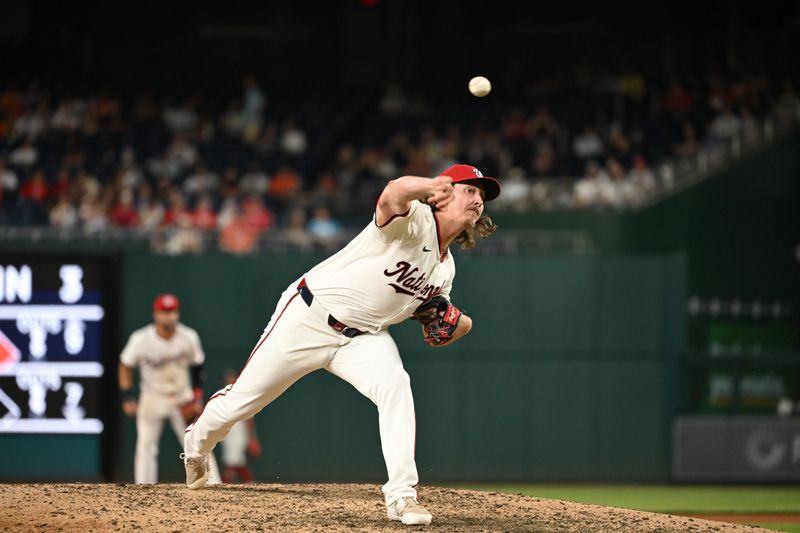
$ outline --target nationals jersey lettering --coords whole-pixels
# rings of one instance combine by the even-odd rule
[[[409,318],[416,307],[424,300],[435,294],[449,295],[455,273],[455,265],[451,254],[446,252],[440,255],[437,225],[432,210],[426,205],[414,200],[407,214],[395,216],[383,226],[378,226],[375,219],[342,250],[313,268],[304,277],[309,288],[331,314],[348,326],[367,331],[376,332]]]
[[[406,261],[401,261],[397,263],[397,269],[392,271],[388,269],[384,271],[384,275],[391,278],[396,276],[396,283],[389,283],[389,286],[393,288],[397,293],[416,296],[420,300],[425,300],[441,291],[441,288],[430,284],[424,284],[426,277],[424,273],[420,274],[417,278],[412,276],[420,270],[416,267],[412,267],[410,263]]]
[[[140,387],[143,392],[155,392],[172,395],[191,395],[191,385],[188,367],[204,363],[205,357],[197,331],[178,322],[174,335],[168,340],[158,335],[154,324],[150,324],[133,332],[120,356],[120,362],[130,368],[140,367]]]

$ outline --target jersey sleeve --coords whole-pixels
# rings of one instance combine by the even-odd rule
[[[194,330],[190,330],[190,339],[192,348],[191,361],[191,365],[198,365],[203,364],[205,360],[205,356],[198,333]]]
[[[428,206],[416,200],[411,203],[409,210],[405,213],[395,215],[388,221],[382,225],[377,226],[377,213],[373,218],[373,226],[380,239],[386,242],[409,239],[414,240],[419,239],[423,233],[425,228],[432,223],[432,212]]]
[[[120,356],[120,363],[130,368],[136,368],[139,364],[140,349],[139,348],[141,335],[138,331],[131,334]]]

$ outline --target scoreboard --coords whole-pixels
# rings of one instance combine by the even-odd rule
[[[109,391],[107,371],[109,328],[109,296],[107,289],[114,273],[107,260],[100,258],[13,257],[0,255],[0,440],[3,434],[70,434],[102,436],[106,428],[105,411]]]

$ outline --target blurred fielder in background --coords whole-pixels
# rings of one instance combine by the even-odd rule
[[[453,241],[471,249],[476,234],[486,239],[497,228],[483,212],[484,203],[499,196],[500,184],[470,165],[454,165],[436,178],[405,176],[389,182],[380,195],[372,222],[344,248],[293,282],[281,296],[274,314],[236,381],[213,395],[197,421],[186,430],[183,456],[189,489],[204,487],[209,475],[208,458],[216,444],[225,437],[236,422],[253,416],[305,374],[323,368],[348,382],[377,405],[382,448],[389,479],[383,487],[388,518],[408,524],[430,524],[432,515],[416,501],[418,477],[414,456],[416,433],[414,406],[410,381],[388,328],[413,316],[422,323],[425,342],[433,347],[451,343],[470,332],[472,321],[449,302],[456,267],[448,248]]]
[[[157,482],[157,459],[164,420],[168,419],[180,442],[187,424],[191,423],[202,410],[202,377],[205,357],[197,331],[179,322],[179,299],[171,294],[161,294],[153,301],[153,323],[133,332],[121,354],[118,375],[119,386],[123,397],[122,409],[127,416],[136,416],[137,437],[134,465],[134,478],[136,483],[153,484]],[[210,460],[210,483],[221,483],[217,466],[212,454]],[[133,393],[133,372],[137,367],[140,372],[140,394],[138,402]]]

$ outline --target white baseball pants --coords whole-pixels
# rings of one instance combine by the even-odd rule
[[[300,378],[318,369],[324,369],[348,382],[377,406],[382,449],[388,473],[388,481],[382,488],[387,505],[402,497],[415,497],[418,477],[414,456],[415,436],[415,415],[409,376],[404,369],[395,343],[387,331],[349,338],[334,330],[319,311],[318,301],[310,308],[296,291],[297,281],[284,292],[268,325],[236,381],[213,395],[198,420],[186,430],[184,445],[186,455],[191,458],[200,458],[210,453],[237,421],[251,417],[279,396]]]
[[[143,391],[140,395],[136,418],[137,436],[134,461],[134,479],[136,484],[153,484],[157,483],[158,472],[157,459],[159,451],[159,444],[165,420],[168,420],[179,441],[183,440],[186,425],[178,407],[179,403],[175,396],[164,395],[154,392]],[[210,460],[211,473],[209,483],[221,483],[221,478],[216,461],[212,453]]]

